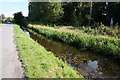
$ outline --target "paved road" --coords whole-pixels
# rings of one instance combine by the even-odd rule
[[[2,49],[2,54],[0,52],[0,55],[2,55],[2,74],[2,78],[22,78],[23,76],[23,68],[21,67],[22,65],[20,61],[19,60],[18,51],[17,53],[16,48],[15,41],[13,35],[14,31],[13,30],[13,25],[11,24],[6,24],[1,27],[0,28],[0,45],[2,45],[0,49]]]

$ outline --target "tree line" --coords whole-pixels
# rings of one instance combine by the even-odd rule
[[[120,26],[120,2],[88,2],[29,2],[29,12],[28,17],[24,17],[21,12],[15,13],[14,12],[14,17],[15,23],[19,24],[22,28],[22,26],[27,26],[28,22],[26,21],[33,22],[42,22],[47,23],[67,25],[78,26],[95,26],[95,27],[100,25],[101,23],[107,26],[110,26],[112,21],[112,24],[113,26],[117,24]]]
[[[117,22],[119,26],[120,24],[120,2],[108,2],[110,3],[104,2],[85,2],[87,3],[79,2],[29,2],[29,21],[36,22],[41,22],[52,23],[63,24],[77,26],[89,25],[93,25],[97,23],[99,24],[102,23],[105,25],[110,26],[111,18],[114,22],[113,24],[114,26]]]
[[[3,15],[2,13],[0,16],[0,23],[2,23],[13,22],[13,18],[11,17],[5,17],[4,13]]]

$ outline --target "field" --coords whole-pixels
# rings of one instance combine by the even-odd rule
[[[35,25],[29,24],[28,28],[33,30],[37,32],[38,33],[50,38],[59,40],[64,42],[68,44],[70,44],[77,47],[77,48],[88,49],[89,49],[95,52],[99,52],[99,54],[103,54],[104,53],[106,55],[113,55],[119,57],[120,57],[120,40],[117,32],[113,32],[117,35],[115,36],[113,36],[112,34],[112,36],[106,33],[106,32],[105,30],[104,34],[99,33],[95,34],[90,33],[92,34],[88,33],[90,32],[86,32],[84,31],[88,28],[80,29],[82,28],[75,28],[71,26],[61,26],[63,27],[57,26],[51,27],[44,25]],[[90,29],[93,30],[95,29]],[[98,30],[100,30],[99,28]]]
[[[24,67],[26,71],[25,72],[25,77],[28,78],[82,78],[80,79],[84,78],[82,76],[77,74],[77,71],[76,71],[66,63],[65,63],[61,60],[54,56],[54,54],[45,50],[44,47],[43,47],[36,42],[30,38],[21,30],[19,26],[15,25],[14,27],[15,35],[14,35],[17,42],[18,50],[20,54],[19,53],[20,58],[22,61],[24,66],[22,67]]]

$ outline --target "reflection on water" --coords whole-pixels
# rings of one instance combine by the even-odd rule
[[[28,31],[24,30],[25,34],[30,37],[30,33]]]
[[[115,63],[111,60],[110,59],[103,56],[98,55],[92,52],[80,50],[66,44],[50,40],[47,39],[42,36],[38,36],[34,34],[30,33],[30,37],[32,38],[40,44],[46,48],[46,50],[50,51],[54,53],[54,55],[58,57],[64,61],[65,61],[73,67],[81,74],[86,78],[98,78],[102,77],[105,78],[107,77],[112,78],[116,78],[120,76],[120,65],[119,65]]]

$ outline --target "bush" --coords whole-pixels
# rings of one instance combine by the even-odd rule
[[[112,28],[102,25],[100,25],[100,27],[93,28],[93,29],[90,27],[83,27],[82,30],[86,33],[94,35],[104,35],[116,38],[120,38],[120,33],[118,28]]]
[[[20,26],[22,29],[22,27],[26,27],[28,24],[26,18],[23,16],[21,12],[17,12],[19,13],[14,13],[14,22]]]

